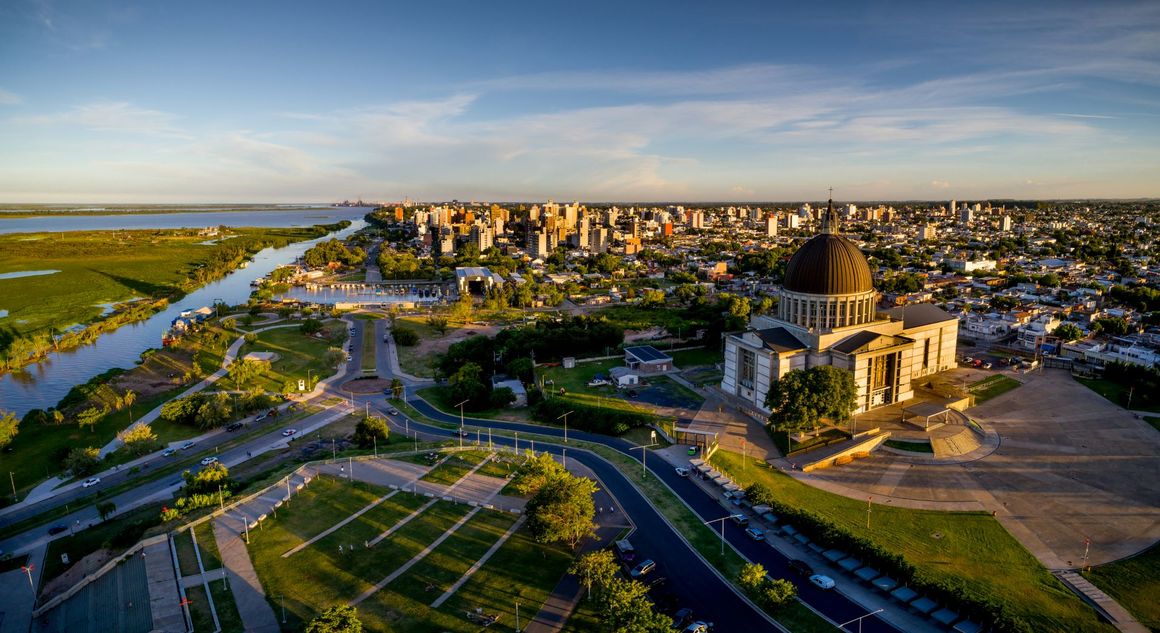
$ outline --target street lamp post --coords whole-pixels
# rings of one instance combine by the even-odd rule
[[[17,493],[16,488],[14,482],[14,472],[10,470],[10,481],[12,488],[13,493],[13,497],[14,503],[17,499]]]
[[[566,456],[566,448],[562,449],[563,453],[562,454],[562,463],[563,467],[566,471],[567,467]]]
[[[647,449],[658,445],[656,442],[651,444],[647,445],[636,446],[632,448],[633,450],[638,449],[642,449],[642,478],[647,476],[646,460],[647,454]]]
[[[859,633],[861,633],[862,629],[862,620],[869,617],[877,614],[885,610],[880,608],[875,611],[871,612],[848,621],[837,626],[840,629],[844,629],[845,626],[856,621],[858,624],[858,629]]]
[[[464,420],[463,405],[470,400],[465,400],[455,406],[458,406],[460,410],[460,425],[458,435],[459,435],[460,447],[461,449],[463,446]]]
[[[35,587],[31,577],[31,573],[35,567],[32,563],[21,567],[21,570],[25,572],[28,578],[31,589],[35,592]]]
[[[563,426],[564,430],[564,442],[566,443],[568,442],[567,431],[568,427],[567,426],[567,416],[575,411],[569,411],[556,418],[558,419],[563,418],[564,422]]]
[[[284,625],[287,621],[286,618],[286,614],[284,602],[284,594],[280,594],[281,605],[282,609],[282,622]]]
[[[724,546],[725,542],[724,533],[724,521],[731,519],[736,516],[740,516],[741,515],[731,514],[720,518],[704,522],[705,525],[710,525],[714,523],[719,523],[720,527],[720,555],[724,557]]]

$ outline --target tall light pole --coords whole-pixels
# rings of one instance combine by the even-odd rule
[[[647,453],[647,449],[658,445],[656,442],[651,444],[632,447],[632,450],[638,449],[642,450],[642,478],[647,477],[646,459]]]
[[[470,400],[465,400],[455,406],[458,406],[460,410],[460,425],[458,434],[461,448],[463,447],[464,420],[463,405]]]
[[[31,573],[35,567],[32,563],[21,567],[21,570],[25,572],[28,578],[31,589],[35,592],[35,587],[31,577]]]
[[[562,449],[563,453],[562,454],[562,465],[565,470],[567,469],[566,454],[566,448]]]
[[[741,515],[731,514],[720,518],[704,522],[705,525],[710,525],[714,523],[719,523],[720,527],[720,555],[724,557],[724,546],[725,542],[724,533],[724,521],[731,519],[736,516],[740,516]]]
[[[885,610],[881,608],[874,611],[848,621],[844,623],[838,625],[838,629],[844,629],[845,626],[856,621],[858,622],[858,629],[859,633],[861,633],[862,629],[862,620],[869,617],[877,614]]]
[[[16,488],[14,482],[14,472],[10,470],[10,481],[12,488],[13,493],[13,497],[14,503],[17,499],[17,493]]]
[[[286,618],[286,614],[284,602],[284,594],[280,594],[281,605],[282,609],[282,622],[284,625],[287,621]]]
[[[567,416],[575,411],[569,411],[556,418],[558,419],[563,418],[564,422],[563,426],[564,430],[564,442],[566,443],[568,442],[567,431],[568,427],[567,426]]]

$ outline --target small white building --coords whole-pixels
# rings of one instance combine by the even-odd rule
[[[615,386],[620,387],[634,386],[639,385],[640,377],[635,371],[626,367],[612,367],[609,372],[612,381]]]

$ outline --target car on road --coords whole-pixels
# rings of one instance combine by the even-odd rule
[[[748,527],[745,531],[748,536],[752,539],[756,541],[761,541],[765,540],[765,536],[764,532],[760,529],[755,527]]]
[[[163,457],[169,457],[173,455],[177,452],[178,449],[174,448],[167,448],[162,453]]]
[[[455,435],[459,437],[466,438],[470,437],[470,432],[466,429],[462,427],[456,430]]]
[[[973,363],[975,359],[973,357],[967,356],[968,357],[964,357],[963,362],[964,363],[969,365]]]
[[[685,626],[692,621],[693,614],[693,610],[686,607],[684,607],[677,610],[673,615],[672,628],[680,628]]]
[[[729,518],[737,525],[743,527],[747,526],[749,523],[749,519],[745,515],[739,514],[734,514]]]
[[[788,564],[789,568],[798,574],[804,576],[811,576],[815,574],[812,568],[807,562],[797,559],[791,559]]]
[[[94,477],[84,481],[82,484],[82,487],[87,488],[99,484],[102,480],[98,477]]]
[[[215,456],[210,456],[202,459],[199,463],[203,466],[207,466],[214,463],[218,461],[218,458]]]
[[[681,477],[687,477],[689,474],[689,469],[681,467],[676,467],[675,470],[676,474]]]
[[[393,416],[397,416],[401,414],[400,413],[397,409],[393,408],[389,409],[389,414]]]
[[[255,418],[255,422],[260,422],[264,420],[268,417],[269,413],[270,412],[263,412],[256,417]]]
[[[712,623],[708,623],[703,621],[697,621],[692,623],[691,623],[684,629],[684,633],[708,633],[712,628]]]
[[[983,368],[986,369],[992,369],[993,365],[989,362],[985,362],[983,365]]]
[[[69,528],[62,524],[58,524],[53,526],[48,529],[48,535],[54,535],[59,534],[65,532]]]
[[[628,539],[622,539],[614,542],[614,549],[620,560],[626,563],[630,563],[635,560],[636,556],[634,547]]]
[[[809,581],[820,589],[827,590],[833,589],[836,585],[835,581],[828,576],[820,574],[815,574],[809,577]]]
[[[240,422],[235,422],[226,426],[225,429],[228,433],[242,428],[243,424]]]
[[[297,429],[286,429],[280,434],[284,437],[289,437],[293,436],[297,433]]]
[[[640,579],[652,572],[656,569],[656,563],[651,559],[646,559],[633,568],[630,572],[630,576],[634,579]]]
[[[184,443],[180,446],[180,450],[185,450],[193,447],[195,443],[192,441],[188,441]]]

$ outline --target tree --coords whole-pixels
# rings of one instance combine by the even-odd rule
[[[765,607],[770,610],[776,610],[791,603],[797,595],[797,587],[790,581],[783,578],[766,580],[758,595],[759,602]]]
[[[433,329],[441,335],[445,335],[448,329],[448,322],[447,318],[433,315],[427,319],[427,324]]]
[[[393,398],[398,400],[402,400],[404,393],[404,385],[398,377],[392,379],[390,386]]]
[[[822,365],[808,370],[810,387],[815,395],[819,415],[840,422],[847,420],[855,407],[857,395],[857,386],[852,372],[839,368],[827,365]]]
[[[596,491],[596,485],[592,480],[573,476],[565,472],[560,475],[549,479],[528,502],[526,508],[529,530],[538,543],[564,542],[573,548],[584,538],[595,534],[593,521],[595,510],[592,496]]]
[[[538,492],[548,480],[561,476],[566,473],[562,465],[557,462],[548,452],[533,454],[529,454],[518,470],[512,482],[512,486],[516,493],[523,496],[531,496]]]
[[[338,605],[328,608],[306,626],[305,633],[362,633],[363,625],[357,616],[357,611],[355,607],[344,605]]]
[[[746,493],[745,497],[753,506],[762,505],[772,505],[776,499],[772,490],[764,484],[756,482],[745,489]]]
[[[659,633],[670,631],[671,621],[669,617],[654,610],[652,602],[648,597],[648,587],[638,581],[613,578],[603,593],[601,610],[604,627],[614,633]]]
[[[787,448],[792,448],[791,434],[796,431],[801,431],[814,425],[818,415],[813,395],[808,385],[808,378],[804,370],[793,370],[772,383],[766,397],[765,404],[771,411],[769,418],[771,427],[787,434]]]
[[[601,549],[584,555],[575,561],[569,569],[569,573],[575,575],[591,597],[593,587],[598,588],[598,593],[602,593],[603,588],[607,587],[616,576],[619,571],[620,567],[611,551],[607,549]]]
[[[657,290],[646,290],[643,294],[640,305],[645,308],[652,307],[660,307],[664,305],[665,301],[665,296],[663,291]]]
[[[0,416],[0,449],[7,447],[14,439],[18,433],[20,421],[13,412],[3,412]]]
[[[224,329],[229,330],[235,330],[237,327],[237,322],[235,318],[231,317],[227,317],[221,321],[221,325]]]
[[[182,476],[185,481],[183,493],[187,496],[197,494],[202,494],[217,491],[219,487],[227,487],[231,483],[228,468],[220,462],[215,462],[195,472],[184,471]]]
[[[1052,333],[1063,341],[1068,342],[1083,338],[1083,333],[1075,324],[1069,323],[1063,323],[1056,328]]]
[[[159,444],[157,436],[153,431],[149,424],[141,424],[121,432],[116,435],[124,445],[126,450],[130,453],[136,455],[143,455],[152,451]]]
[[[494,408],[504,408],[516,401],[516,395],[510,387],[501,387],[492,390],[490,396],[490,405]]]
[[[96,509],[100,516],[102,522],[107,520],[116,510],[116,506],[114,502],[109,501],[96,504]]]
[[[233,362],[228,371],[228,375],[237,387],[244,387],[263,375],[269,370],[270,365],[268,362],[250,359],[244,359]]]
[[[132,390],[126,390],[122,396],[122,401],[126,407],[131,407],[136,401],[137,397],[137,393]]]
[[[230,394],[223,392],[218,392],[204,396],[195,416],[196,424],[203,429],[210,429],[225,425],[232,417],[234,412]]]
[[[400,325],[396,325],[391,330],[393,339],[397,345],[407,347],[415,346],[419,343],[420,337],[415,330]]]
[[[303,321],[300,327],[301,332],[307,335],[313,335],[319,332],[323,329],[323,323],[319,319],[308,318]]]
[[[97,423],[101,421],[109,411],[107,406],[102,409],[94,407],[90,407],[80,412],[77,416],[77,423],[82,428],[88,427],[91,432]]]
[[[389,428],[385,420],[381,418],[370,416],[372,417],[365,417],[356,424],[355,430],[353,438],[356,444],[361,448],[370,448],[376,445],[376,442],[382,442],[385,444],[389,438]]]
[[[339,348],[330,347],[324,354],[322,359],[325,366],[332,368],[336,368],[343,362],[344,362],[347,356],[346,352]]]
[[[738,573],[737,582],[746,592],[755,592],[760,589],[766,578],[766,571],[763,565],[759,563],[749,563],[744,565]]]
[[[98,448],[94,447],[77,447],[69,451],[63,463],[64,469],[70,471],[74,477],[82,477],[90,474],[96,471],[99,465],[100,453]]]
[[[490,402],[490,387],[482,381],[483,370],[477,363],[469,362],[463,365],[453,374],[449,378],[449,382],[453,399],[457,402],[466,400],[468,409],[476,410],[487,406]]]
[[[507,363],[506,368],[506,373],[510,376],[524,382],[531,382],[534,368],[534,363],[530,358],[522,357],[517,357]]]

